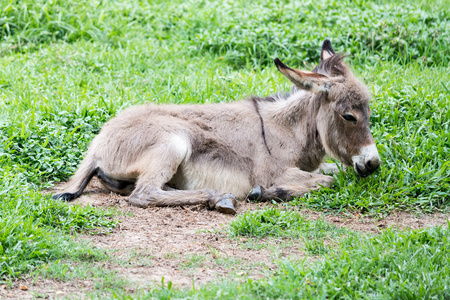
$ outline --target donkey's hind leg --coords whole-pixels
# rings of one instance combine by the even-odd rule
[[[273,199],[274,200],[282,200],[287,201],[291,200],[295,197],[299,197],[312,190],[316,190],[322,187],[329,187],[334,182],[334,178],[330,176],[311,173],[295,168],[290,168],[279,178],[276,181],[274,185],[266,189],[260,186],[253,188],[247,197],[251,200],[260,200],[265,201]]]
[[[132,204],[139,207],[160,206],[179,206],[201,204],[206,204],[211,209],[215,209],[222,213],[231,214],[236,214],[236,209],[235,207],[237,202],[235,198],[232,194],[226,194],[213,190],[208,189],[198,190],[177,190],[170,188],[169,190],[165,190],[151,183],[145,184],[138,181],[136,188],[130,196],[128,201]]]
[[[115,179],[108,175],[102,170],[98,168],[97,175],[97,176],[102,184],[107,188],[112,191],[121,195],[130,195],[134,189],[135,187],[135,183],[133,182]]]
[[[167,187],[167,183],[171,180],[190,151],[188,143],[184,143],[183,139],[179,138],[172,138],[159,149],[153,149],[144,160],[145,164],[140,165],[139,171],[140,175],[136,182],[136,186],[129,198],[129,202],[134,205],[139,207],[158,206],[177,206],[199,204],[207,204],[209,208],[216,209],[221,212],[233,214],[236,213],[236,200],[233,195],[221,193],[214,190],[176,190]],[[165,156],[165,160],[160,158]]]

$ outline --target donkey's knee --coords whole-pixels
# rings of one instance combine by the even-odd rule
[[[144,208],[155,206],[171,206],[167,202],[167,197],[164,197],[166,193],[162,190],[155,188],[148,188],[144,190],[140,189],[135,189],[131,194],[128,199],[129,204],[137,207]]]
[[[247,199],[251,200],[262,201],[274,200],[289,201],[296,197],[302,196],[310,191],[319,189],[323,187],[330,187],[334,181],[334,177],[326,175],[311,174],[308,179],[300,179],[297,181],[292,181],[285,184],[276,185],[265,189],[261,186],[254,187],[247,196]]]
[[[133,193],[129,196],[128,200],[129,204],[130,204],[137,207],[143,208],[147,208],[152,203],[152,199],[149,199],[145,198],[138,194],[134,193]]]

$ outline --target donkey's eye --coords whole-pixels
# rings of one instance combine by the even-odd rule
[[[346,113],[347,114],[343,114],[342,117],[347,121],[354,123],[358,122],[357,121],[356,117],[352,114]]]

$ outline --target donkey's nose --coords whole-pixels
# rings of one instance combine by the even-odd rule
[[[354,168],[357,173],[362,177],[366,177],[373,173],[380,165],[381,162],[375,144],[374,144],[361,148],[360,154],[352,157]]]
[[[354,163],[354,168],[358,175],[362,177],[366,177],[372,174],[380,165],[380,160],[378,159],[372,159],[363,164]]]
[[[371,174],[380,166],[381,162],[379,157],[373,157],[367,161],[365,165],[365,168],[369,174]]]

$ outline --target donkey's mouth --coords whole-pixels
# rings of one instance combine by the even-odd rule
[[[370,175],[373,172],[367,172],[367,170],[363,169],[362,169],[358,166],[359,165],[355,163],[354,165],[354,169],[358,175],[364,178]]]
[[[377,149],[375,144],[371,144],[371,145],[363,147],[360,152],[360,154],[352,157],[353,165],[354,169],[360,177],[366,177],[373,173],[379,167],[381,162],[378,153]]]

